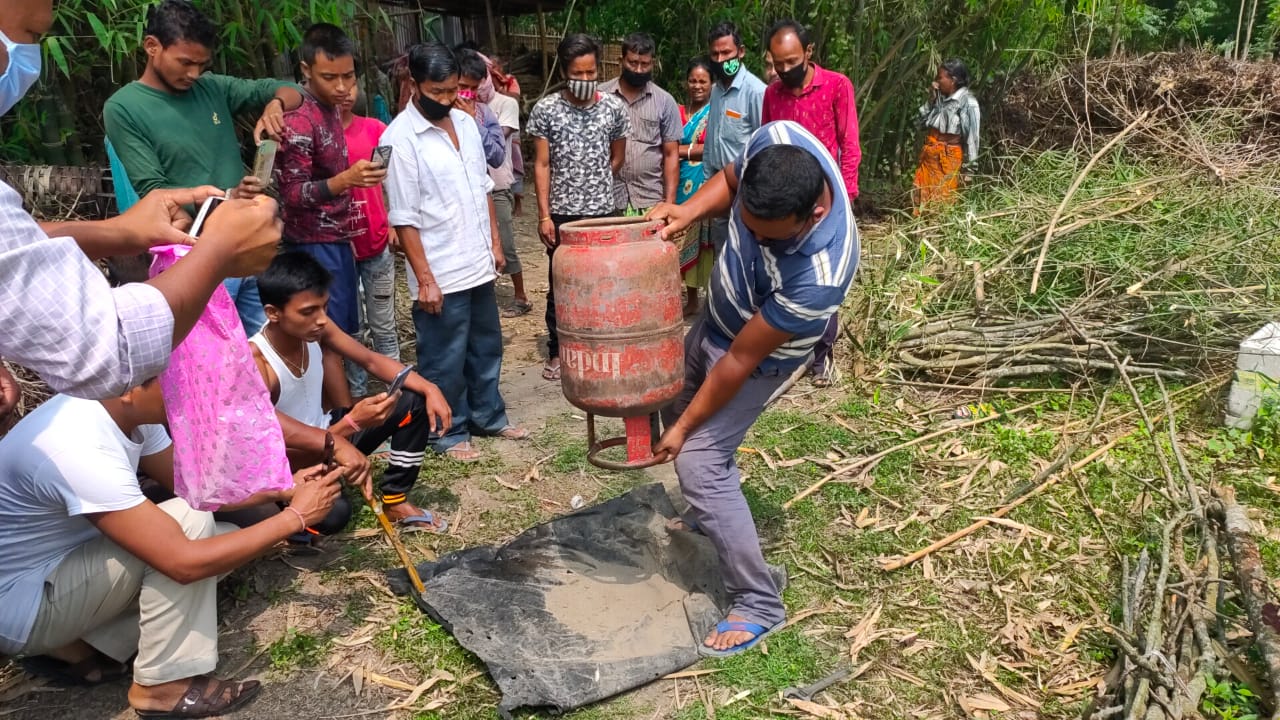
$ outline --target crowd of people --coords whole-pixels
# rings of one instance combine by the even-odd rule
[[[217,661],[216,583],[220,577],[284,542],[302,548],[345,527],[354,512],[340,482],[381,503],[402,531],[443,532],[446,520],[408,497],[429,454],[469,463],[482,458],[473,435],[524,441],[530,433],[509,418],[501,389],[502,319],[531,313],[512,223],[521,211],[524,177],[522,133],[531,139],[537,235],[553,259],[564,223],[587,218],[638,215],[664,222],[663,237],[679,244],[687,317],[685,390],[664,415],[655,455],[673,461],[690,511],[670,530],[704,533],[717,549],[732,607],[699,649],[708,656],[741,653],[784,624],[785,611],[740,487],[734,452],[758,415],[790,380],[807,371],[819,387],[834,381],[837,314],[857,268],[859,245],[853,210],[861,156],[853,85],[848,77],[815,64],[808,28],[784,19],[766,33],[768,84],[745,67],[747,49],[733,23],[718,23],[707,37],[707,53],[686,66],[683,104],[654,81],[656,40],[642,31],[623,38],[620,77],[601,83],[602,46],[589,35],[568,34],[557,47],[560,89],[536,101],[522,127],[519,84],[478,50],[427,42],[411,47],[399,65],[400,97],[379,99],[399,112],[385,120],[359,115],[361,76],[352,39],[339,27],[319,23],[305,31],[298,54],[301,83],[233,78],[208,72],[218,36],[214,22],[186,0],[162,0],[148,15],[143,76],[112,94],[102,111],[109,151],[121,170],[114,179],[141,198],[118,217],[96,222],[36,223],[13,188],[0,184],[0,357],[36,371],[58,394],[0,438],[0,653],[21,658],[29,671],[80,684],[132,677],[128,701],[142,717],[207,717],[235,710],[259,693],[257,682],[212,678]],[[293,487],[201,513],[175,494],[173,450],[158,376],[217,291],[234,300],[249,353],[274,407],[294,475]],[[979,110],[963,63],[946,62],[920,115],[928,134],[914,186],[920,204],[945,199],[972,169],[978,150]],[[39,77],[39,39],[53,25],[52,2],[0,2],[0,35],[7,53],[0,81],[0,110],[9,110]],[[92,261],[174,243],[193,246],[175,265],[145,282],[110,287]],[[401,364],[395,314],[396,253],[403,254],[417,344],[412,370]],[[253,140],[278,146],[270,179],[246,171],[234,119],[257,115]],[[560,378],[554,291],[546,295],[547,381]],[[210,197],[226,197],[195,240],[186,235],[196,208]],[[17,402],[17,383],[0,365],[0,417]],[[502,273],[511,277],[514,301],[500,309],[494,284]],[[381,450],[389,461],[375,488],[368,457]],[[403,385],[392,392],[370,393],[369,377]]]

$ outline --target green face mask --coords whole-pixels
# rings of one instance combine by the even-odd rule
[[[722,72],[725,77],[732,77],[736,75],[741,68],[741,62],[740,58],[732,58],[722,63]]]

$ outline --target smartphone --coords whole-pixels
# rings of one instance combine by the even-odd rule
[[[406,380],[412,371],[411,367],[407,366],[398,373],[390,384],[387,389],[387,394],[390,395],[394,394],[402,389]]]
[[[388,166],[392,155],[392,146],[386,145],[375,147],[370,158],[371,162],[384,168]]]
[[[198,238],[207,219],[219,205],[228,198],[225,196],[214,196],[206,199],[202,205],[190,229],[189,234],[194,238]]]
[[[278,148],[277,142],[269,139],[262,142],[258,147],[253,169],[253,173],[265,187],[271,184],[274,162]]]

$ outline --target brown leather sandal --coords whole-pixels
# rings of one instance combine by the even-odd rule
[[[205,718],[217,716],[232,712],[246,705],[259,694],[262,685],[257,681],[222,680],[203,675],[193,678],[187,691],[174,707],[168,711],[135,709],[135,713],[141,718],[147,718],[155,720],[183,720],[193,718]]]

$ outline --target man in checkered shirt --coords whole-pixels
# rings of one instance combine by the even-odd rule
[[[33,370],[56,391],[94,400],[118,395],[158,374],[167,362],[172,348],[186,336],[203,310],[213,290],[224,278],[252,275],[263,270],[274,256],[280,233],[274,200],[227,200],[228,208],[212,216],[195,248],[173,268],[145,283],[112,289],[92,261],[101,257],[138,254],[157,244],[193,242],[184,232],[192,220],[181,206],[197,204],[224,191],[212,187],[152,192],[125,215],[99,222],[39,223],[24,210],[21,197],[13,188],[0,183],[0,357]],[[39,38],[52,26],[52,0],[7,4],[0,25],[6,51],[0,55],[0,112],[7,112],[38,79],[40,68]],[[11,375],[0,365],[0,418],[18,402],[18,389]]]

